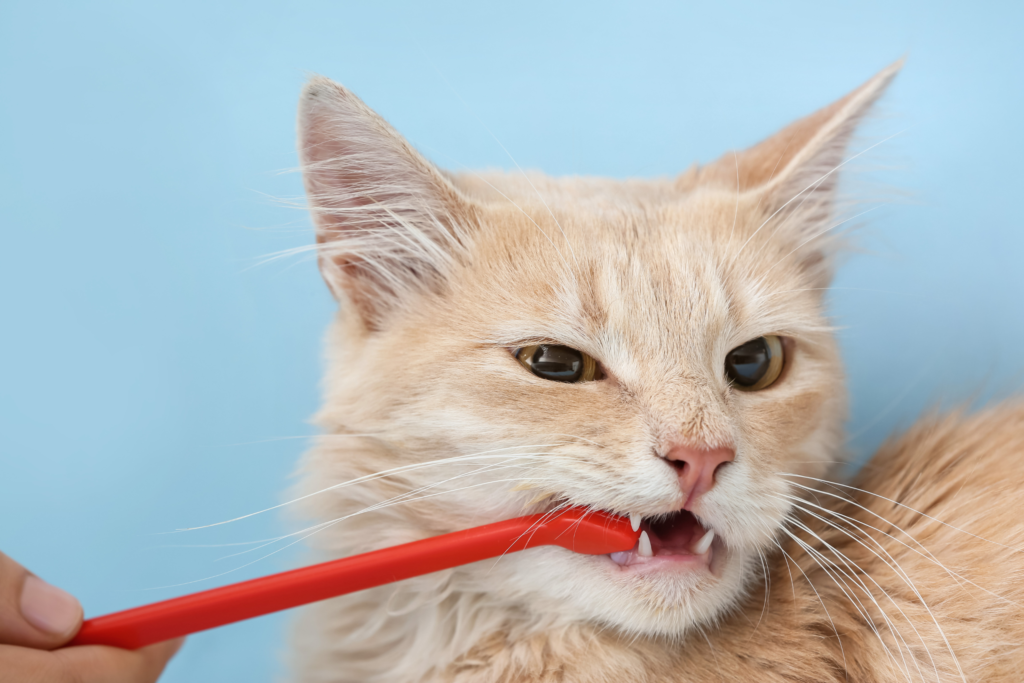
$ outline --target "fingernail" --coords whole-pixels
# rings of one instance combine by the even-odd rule
[[[47,583],[32,574],[25,578],[21,596],[21,612],[25,619],[38,629],[56,635],[67,635],[77,624],[81,616],[81,606],[75,597],[63,590]]]

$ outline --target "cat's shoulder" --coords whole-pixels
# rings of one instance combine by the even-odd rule
[[[858,486],[883,495],[926,497],[936,502],[938,489],[955,484],[958,490],[980,491],[994,487],[1000,488],[1009,483],[1017,485],[1024,481],[1024,399],[1014,399],[972,413],[962,409],[943,414],[935,412],[924,417],[902,434],[889,440],[863,469],[856,481]],[[915,486],[915,482],[928,482],[928,487]],[[923,494],[924,488],[931,490],[930,497]]]

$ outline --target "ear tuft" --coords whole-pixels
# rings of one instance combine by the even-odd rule
[[[369,328],[377,329],[390,312],[408,302],[418,292],[442,288],[445,275],[463,248],[472,211],[453,186],[388,124],[346,88],[326,78],[313,76],[301,95],[298,119],[298,149],[309,206],[316,226],[321,272],[335,296],[356,306]]]

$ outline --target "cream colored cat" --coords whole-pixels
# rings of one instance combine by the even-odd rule
[[[823,305],[842,218],[835,209],[835,188],[853,131],[900,67],[894,65],[842,99],[759,144],[671,180],[629,181],[497,173],[454,175],[437,170],[349,91],[325,78],[313,78],[301,98],[298,147],[318,238],[321,271],[341,306],[327,340],[329,364],[319,442],[301,468],[305,509],[316,521],[309,540],[323,558],[343,556],[520,515],[581,505],[635,517],[644,531],[634,551],[583,557],[558,548],[540,548],[321,603],[303,611],[292,638],[296,681],[757,681],[1023,680],[1020,544],[1024,527],[1008,502],[1024,481],[1024,409],[1006,408],[977,417],[926,421],[876,457],[851,488],[827,484],[842,453],[845,394],[837,347]]]

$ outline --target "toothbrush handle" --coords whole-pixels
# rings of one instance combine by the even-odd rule
[[[132,649],[305,604],[542,545],[559,544],[583,553],[598,554],[626,549],[626,539],[621,520],[605,514],[584,512],[579,515],[549,517],[534,515],[499,522],[212,589],[86,620],[69,646],[97,644]],[[602,524],[596,543],[593,524]],[[577,549],[572,544],[576,535],[580,537]]]

